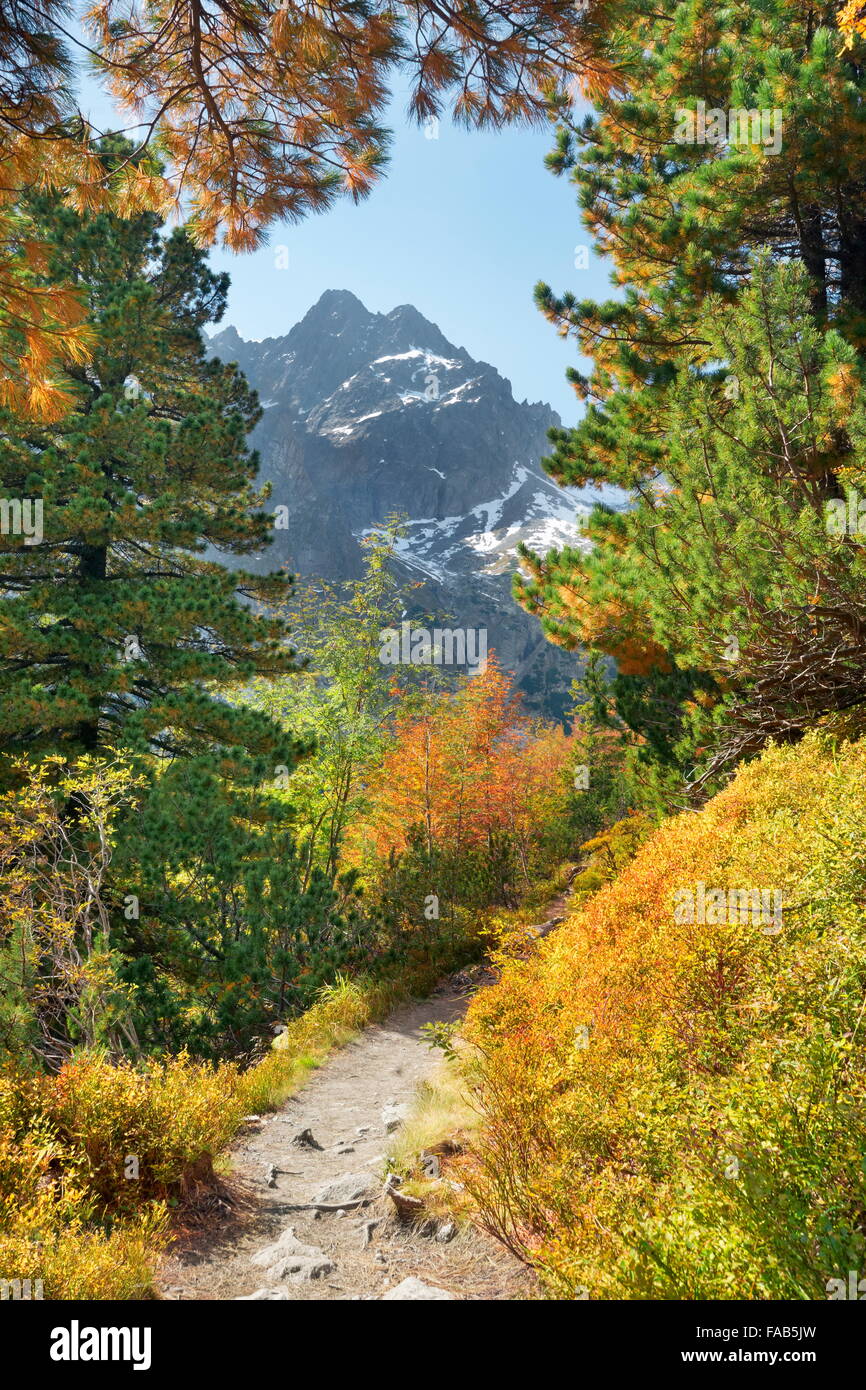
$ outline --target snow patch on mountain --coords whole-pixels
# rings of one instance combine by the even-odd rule
[[[565,547],[588,549],[590,544],[582,533],[581,518],[589,512],[589,506],[575,494],[544,478],[516,460],[509,484],[498,497],[472,507],[466,515],[412,518],[405,523],[405,533],[395,544],[396,555],[409,570],[445,584],[469,572],[498,576],[521,566],[517,548],[522,542],[539,554]],[[380,529],[373,527],[354,532],[358,540]]]

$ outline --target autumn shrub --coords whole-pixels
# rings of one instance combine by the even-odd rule
[[[193,1062],[185,1055],[137,1067],[124,1063],[113,1065],[98,1054],[85,1054],[65,1065],[57,1076],[44,1079],[45,1110],[66,1150],[74,1154],[80,1173],[99,1202],[112,1211],[125,1211],[155,1198],[180,1198],[213,1181],[213,1160],[232,1138],[244,1113],[237,1068],[231,1063],[217,1067]]]
[[[0,1073],[0,1279],[42,1279],[46,1298],[143,1298],[152,1287],[155,1262],[168,1237],[168,1208],[215,1184],[214,1161],[235,1134],[246,1107],[237,1067],[231,1064],[215,1067],[194,1063],[183,1055],[158,1064],[112,1063],[100,1053],[81,1053],[52,1075],[9,1066]]]
[[[863,1267],[866,1206],[866,1071],[863,1048],[866,977],[866,742],[833,748],[812,735],[796,748],[771,749],[699,812],[679,815],[654,832],[615,879],[586,900],[567,924],[542,942],[533,957],[509,962],[498,985],[475,997],[465,1029],[472,1047],[466,1081],[482,1116],[472,1187],[485,1224],[543,1273],[553,1296],[638,1299],[823,1298],[829,1281]],[[682,890],[766,889],[783,893],[782,923],[742,911],[686,913]]]
[[[652,829],[652,822],[644,814],[631,814],[615,823],[583,843],[579,849],[580,861],[577,873],[571,882],[571,895],[574,900],[580,901],[613,880],[621,870],[633,857],[642,843],[647,839]]]
[[[136,1212],[122,1213],[116,1204],[109,1205],[95,1183],[86,1152],[57,1122],[58,1078],[7,1065],[0,1073],[0,1279],[30,1281],[33,1289],[41,1280],[41,1296],[50,1299],[121,1299],[146,1297],[152,1291],[154,1262],[167,1238],[167,1213],[164,1203],[144,1200]],[[115,1165],[121,1173],[126,1135],[118,1136]]]
[[[45,1299],[98,1301],[137,1300],[154,1297],[153,1276],[155,1259],[167,1238],[167,1221],[164,1209],[150,1208],[108,1229],[90,1224],[86,1215],[80,1218],[70,1213],[62,1224],[44,1206],[24,1209],[11,1225],[0,1229],[0,1269],[5,1280],[31,1280],[31,1297],[40,1295]]]
[[[570,741],[560,729],[525,715],[510,679],[491,655],[484,670],[452,691],[430,692],[423,698],[402,692],[379,765],[370,775],[366,810],[347,833],[346,860],[362,867],[370,893],[391,918],[403,914],[418,920],[431,894],[443,918],[459,907],[512,906],[570,850],[567,812]]]

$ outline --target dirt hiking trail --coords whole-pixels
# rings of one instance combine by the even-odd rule
[[[159,1283],[162,1298],[180,1300],[262,1300],[441,1299],[510,1300],[536,1297],[536,1279],[494,1240],[474,1229],[456,1231],[451,1224],[412,1225],[400,1220],[383,1182],[390,1137],[408,1112],[418,1086],[437,1069],[442,1060],[419,1030],[427,1023],[454,1021],[464,1013],[473,984],[493,977],[477,968],[446,980],[427,1000],[400,1008],[383,1023],[369,1028],[328,1059],[280,1110],[250,1125],[233,1148],[230,1183],[237,1202],[203,1232],[178,1241],[162,1264]]]

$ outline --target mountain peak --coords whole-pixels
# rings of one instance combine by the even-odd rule
[[[209,341],[211,345],[219,343],[221,349],[229,348],[239,346],[245,344],[237,330],[232,324],[226,327],[218,330],[209,335]]]
[[[396,307],[383,317],[383,328],[385,336],[394,344],[401,343],[407,347],[416,346],[449,356],[460,356],[472,362],[464,348],[457,348],[446,338],[437,325],[429,320],[413,305],[406,303]]]
[[[330,289],[323,292],[297,325],[296,329],[308,327],[321,331],[329,325],[329,320],[336,323],[353,325],[373,320],[376,316],[371,313],[357,296],[345,289]]]
[[[405,516],[407,529],[394,563],[415,594],[419,612],[451,614],[464,625],[484,627],[505,666],[515,670],[529,698],[559,713],[571,679],[571,659],[546,642],[536,623],[512,605],[509,576],[521,538],[542,548],[579,538],[573,515],[577,502],[543,475],[538,460],[548,447],[546,431],[560,422],[550,407],[518,405],[504,376],[455,345],[412,303],[399,304],[385,313],[370,310],[347,289],[327,289],[287,334],[240,346],[234,331],[213,341],[215,352],[236,358],[259,393],[264,412],[252,440],[260,455],[262,481],[272,485],[272,503],[286,511],[285,524],[275,529],[273,546],[261,567],[284,563],[295,573],[337,581],[362,573],[364,538],[392,512]]]

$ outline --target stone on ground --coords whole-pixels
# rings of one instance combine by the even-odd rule
[[[237,1297],[234,1301],[262,1301],[285,1300],[289,1300],[289,1294],[287,1290],[276,1288],[268,1287],[266,1288],[261,1288],[249,1295]]]
[[[409,1116],[411,1109],[409,1104],[392,1104],[385,1105],[381,1113],[382,1121],[387,1133],[391,1133],[403,1125]]]
[[[455,1300],[455,1295],[441,1288],[426,1284],[417,1277],[412,1276],[407,1278],[384,1294],[381,1301],[426,1300]]]
[[[253,1265],[266,1267],[270,1280],[289,1280],[299,1282],[315,1279],[331,1272],[335,1267],[332,1261],[319,1248],[306,1245],[296,1237],[294,1228],[288,1228],[275,1243],[261,1250],[250,1259]]]
[[[371,1175],[362,1173],[350,1173],[327,1183],[318,1190],[312,1200],[315,1204],[343,1207],[362,1200],[372,1195]]]

